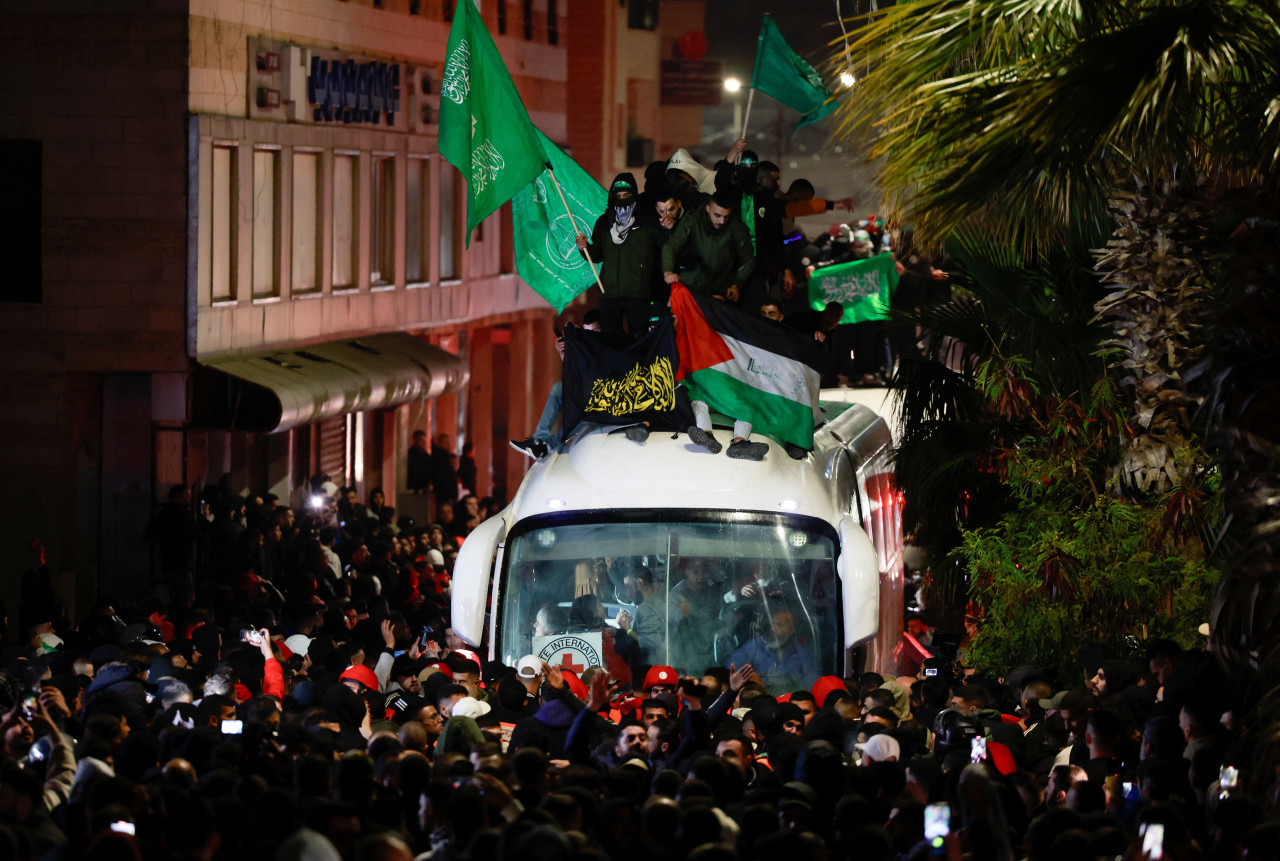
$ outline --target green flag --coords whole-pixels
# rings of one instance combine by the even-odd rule
[[[474,228],[538,175],[545,168],[545,159],[534,128],[502,59],[472,0],[459,1],[448,39],[443,77],[440,87],[439,148],[445,159],[458,168],[468,183],[467,244]]]
[[[804,114],[792,131],[823,118],[835,109],[836,103],[825,83],[815,69],[791,49],[767,13],[758,39],[757,53],[751,87]]]
[[[840,324],[863,322],[888,318],[890,296],[899,279],[892,253],[886,252],[871,258],[817,269],[809,279],[809,303],[814,310],[822,310],[828,302],[840,302],[844,309]]]
[[[535,129],[559,182],[573,217],[566,212],[548,171],[544,171],[512,198],[515,256],[519,273],[527,284],[561,313],[574,298],[596,283],[593,269],[576,247],[575,238],[578,230],[589,236],[597,218],[607,208],[607,191],[556,145]]]

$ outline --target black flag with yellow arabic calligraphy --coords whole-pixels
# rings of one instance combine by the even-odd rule
[[[676,386],[678,361],[673,320],[665,316],[657,326],[638,341],[626,347],[618,347],[613,340],[597,332],[570,327],[565,330],[565,353],[563,369],[563,427],[566,438],[581,421],[612,425],[648,422],[654,430],[685,430],[692,422],[692,412],[683,386]]]

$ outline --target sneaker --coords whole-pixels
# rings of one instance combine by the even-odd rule
[[[637,425],[626,428],[624,432],[625,436],[630,440],[637,443],[642,444],[646,441],[649,435],[649,429],[644,425]]]
[[[791,443],[785,443],[785,448],[787,453],[792,459],[799,460],[804,460],[809,453],[809,451]]]
[[[533,437],[531,437],[521,441],[511,440],[510,444],[512,448],[536,460],[545,457],[549,454],[549,449],[545,442]]]
[[[752,442],[745,439],[729,444],[727,455],[732,458],[756,461],[762,461],[767,453],[769,448],[768,444],[761,442]]]
[[[688,434],[692,442],[713,454],[719,453],[722,449],[722,445],[709,431],[705,431],[695,426],[691,426],[688,430]]]

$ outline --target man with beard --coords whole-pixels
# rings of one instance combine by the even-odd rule
[[[817,660],[810,650],[801,645],[796,635],[794,616],[788,609],[775,609],[771,615],[770,630],[767,634],[761,634],[742,646],[730,656],[731,665],[752,664],[770,689],[782,690],[808,686],[820,675]]]
[[[731,302],[738,301],[755,268],[756,262],[748,229],[734,215],[740,204],[740,194],[726,190],[718,190],[700,211],[687,213],[677,224],[662,250],[664,278],[669,285],[678,281],[692,289]],[[728,452],[729,457],[758,461],[763,459],[768,450],[768,444],[750,441],[751,423],[737,419]],[[695,399],[691,404],[696,423],[688,429],[691,441],[714,454],[720,452],[723,445],[713,436],[708,404]]]
[[[601,264],[602,293],[599,304],[601,332],[619,342],[638,339],[648,331],[653,282],[659,262],[661,237],[655,226],[653,217],[637,211],[637,183],[632,173],[626,172],[617,175],[609,187],[609,207],[596,221],[590,241],[582,234],[577,235],[577,245],[591,260]]]
[[[717,191],[700,211],[687,213],[677,224],[662,251],[662,262],[665,280],[668,284],[680,281],[691,289],[717,296],[736,303],[755,268],[755,258],[747,228],[735,215],[740,203],[733,191]]]

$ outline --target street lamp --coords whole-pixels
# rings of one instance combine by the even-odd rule
[[[840,74],[839,79],[842,85],[848,88],[852,88],[856,84],[856,79],[852,73],[846,71]]]

